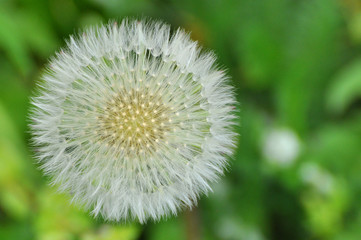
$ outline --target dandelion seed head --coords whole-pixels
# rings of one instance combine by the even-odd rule
[[[135,219],[143,223],[149,219],[159,220],[163,216],[176,213],[182,207],[194,205],[201,194],[206,193],[210,190],[209,183],[216,180],[222,174],[227,162],[227,157],[232,153],[235,143],[235,134],[232,127],[235,123],[234,107],[236,103],[232,89],[227,83],[227,77],[223,71],[219,71],[214,63],[216,57],[211,53],[201,53],[200,48],[180,29],[171,35],[169,26],[160,22],[123,20],[120,24],[109,24],[88,29],[77,37],[70,37],[65,48],[51,60],[48,71],[44,73],[38,96],[32,99],[33,108],[31,113],[33,141],[37,148],[37,155],[40,165],[44,170],[62,190],[71,193],[74,199],[81,203],[95,215],[102,215],[105,219],[117,221]]]

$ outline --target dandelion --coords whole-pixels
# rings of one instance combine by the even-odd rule
[[[60,185],[60,190],[68,192],[87,209],[91,209],[94,216],[101,215],[106,219],[117,221],[132,219],[137,219],[142,223],[149,219],[157,220],[166,215],[175,214],[181,207],[193,207],[199,196],[211,190],[209,183],[216,180],[223,172],[234,145],[234,134],[232,130],[235,101],[231,87],[227,85],[227,75],[215,67],[215,56],[211,53],[201,53],[200,49],[183,30],[178,30],[172,35],[168,25],[159,22],[133,21],[123,20],[121,24],[113,23],[88,29],[77,37],[70,37],[65,48],[53,58],[39,85],[40,90],[38,95],[32,99],[33,109],[31,113],[33,140],[37,148],[37,158],[46,175],[52,176],[53,183]]]

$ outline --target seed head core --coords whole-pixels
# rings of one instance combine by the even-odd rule
[[[134,150],[124,152],[125,155],[131,155],[143,153],[149,153],[157,150],[156,145],[160,141],[164,141],[166,134],[171,128],[172,116],[173,114],[170,108],[164,104],[160,96],[138,91],[132,90],[130,91],[121,91],[109,100],[104,111],[99,117],[98,127],[102,129],[100,137],[103,141],[106,140],[110,146],[111,145],[122,147],[125,149],[132,149]]]

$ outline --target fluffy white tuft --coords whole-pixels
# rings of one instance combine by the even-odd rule
[[[234,146],[235,135],[232,130],[235,100],[232,89],[227,83],[227,78],[223,72],[216,69],[214,55],[201,53],[196,43],[181,29],[171,35],[169,26],[160,22],[123,20],[120,25],[114,22],[104,26],[90,28],[77,37],[70,37],[66,48],[61,51],[51,60],[48,71],[43,75],[40,85],[40,94],[32,99],[33,109],[31,113],[33,140],[37,148],[37,157],[45,173],[53,178],[53,183],[59,183],[61,191],[70,192],[75,200],[82,203],[96,215],[101,215],[108,220],[118,220],[137,219],[144,223],[148,218],[156,220],[171,213],[175,214],[180,207],[194,205],[200,194],[210,191],[209,183],[222,174]]]

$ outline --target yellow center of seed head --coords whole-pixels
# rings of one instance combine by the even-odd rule
[[[157,151],[157,145],[171,128],[170,123],[170,119],[172,112],[170,108],[163,104],[162,100],[159,96],[147,94],[145,93],[139,94],[139,91],[134,90],[126,92],[122,91],[115,95],[108,101],[104,112],[98,119],[98,126],[101,131],[99,131],[101,141],[106,141],[106,144],[114,146],[123,151],[125,155],[137,155],[144,152]],[[154,102],[160,103],[157,105],[151,104]]]

